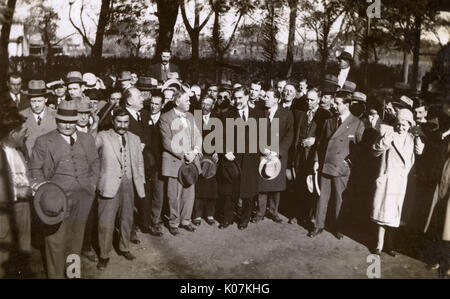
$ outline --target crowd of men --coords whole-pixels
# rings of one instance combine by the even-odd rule
[[[94,74],[69,69],[66,77],[51,82],[35,79],[29,81],[24,92],[21,75],[17,73],[10,74],[7,84],[9,91],[2,99],[1,118],[1,168],[0,195],[2,242],[10,242],[9,250],[0,249],[0,264],[15,256],[16,266],[24,274],[31,249],[31,240],[38,235],[43,241],[45,267],[49,278],[65,278],[67,257],[72,254],[82,255],[102,270],[108,266],[115,231],[118,236],[118,253],[128,260],[135,260],[129,243],[139,244],[138,231],[158,237],[167,232],[176,237],[182,229],[193,233],[202,222],[225,229],[237,222],[238,230],[246,230],[250,222],[255,225],[266,217],[277,223],[284,222],[278,210],[281,201],[287,206],[286,215],[290,224],[298,223],[308,228],[311,239],[317,236],[326,228],[341,240],[344,236],[343,225],[348,215],[341,212],[345,203],[353,204],[354,218],[369,218],[379,227],[371,249],[376,255],[383,251],[394,257],[397,253],[393,235],[400,224],[413,223],[423,232],[425,226],[432,242],[428,247],[433,267],[448,267],[450,251],[448,193],[449,169],[447,145],[449,132],[447,110],[436,116],[428,115],[429,107],[423,95],[407,96],[404,84],[396,84],[393,95],[381,102],[370,100],[352,81],[351,54],[343,51],[338,58],[340,70],[338,74],[328,74],[318,87],[309,86],[306,78],[297,83],[281,80],[273,87],[255,79],[249,86],[227,80],[205,86],[184,82],[177,66],[170,62],[171,51],[163,51],[160,63],[150,66],[146,74],[141,75],[126,71],[102,80]],[[227,120],[239,120],[243,126],[226,126]],[[226,131],[214,135],[218,121]],[[266,146],[259,146],[262,138],[269,139]],[[256,150],[251,146],[256,137]],[[239,139],[240,130],[246,133]]]

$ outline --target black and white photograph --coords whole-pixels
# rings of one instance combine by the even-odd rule
[[[450,279],[450,1],[442,0],[0,0],[0,279],[158,279],[170,284],[173,295],[277,294],[275,279],[290,282],[301,279]]]

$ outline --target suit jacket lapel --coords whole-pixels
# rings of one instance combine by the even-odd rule
[[[332,136],[331,138],[334,138],[339,136],[345,132],[350,126],[353,122],[355,118],[354,116],[350,114],[344,122],[338,127],[337,128],[335,132]],[[336,125],[337,127],[337,119],[334,119]]]
[[[406,158],[407,158],[405,154],[412,145],[413,147],[413,144],[411,142],[412,140],[406,136],[405,145],[402,147],[395,139],[392,143],[394,148],[397,152],[403,163],[406,165]]]

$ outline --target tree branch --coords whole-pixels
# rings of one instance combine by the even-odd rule
[[[76,34],[75,32],[73,33],[72,33],[62,38],[56,42],[51,45],[55,46],[59,44],[59,43],[68,38]]]
[[[91,47],[92,49],[93,45],[88,39],[87,36],[83,34],[82,30],[74,23],[72,18],[71,16],[72,6],[74,5],[70,5],[69,12],[69,21],[70,21],[72,25],[77,31],[81,36],[82,37],[84,42],[90,47]]]
[[[243,15],[243,13],[241,12],[234,28],[229,41],[226,46],[223,50],[223,52],[226,52],[230,46],[234,38],[235,34],[236,31],[241,19]]]
[[[183,21],[187,30],[190,35],[193,34],[193,28],[190,24],[186,14],[185,1],[186,0],[180,0],[180,8],[182,16]]]
[[[205,25],[206,25],[213,13],[213,10],[211,10],[208,15],[200,26],[199,29],[199,31],[201,31]]]

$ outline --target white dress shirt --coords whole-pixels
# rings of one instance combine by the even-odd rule
[[[155,114],[151,114],[151,120],[149,121],[149,125],[155,125],[159,120],[161,113],[162,112],[159,112]]]
[[[206,126],[208,123],[210,118],[210,114],[212,113],[208,113],[208,114],[202,116],[203,118],[203,122]]]
[[[70,137],[74,138],[74,141],[78,140],[77,139],[77,134],[75,131],[71,136],[67,136],[60,133],[60,134],[65,141],[70,145]]]
[[[27,176],[26,169],[25,161],[22,154],[16,149],[5,145],[3,145],[3,149],[4,149],[11,173],[13,184],[13,188],[14,196],[13,200],[17,202],[17,189],[20,188],[29,187],[30,183]]]
[[[138,111],[132,109],[128,107],[126,107],[127,110],[136,121],[138,121],[140,117],[140,113]],[[139,117],[138,118],[138,113],[139,113]]]
[[[40,115],[41,121],[42,122],[44,115],[45,109],[39,114],[35,114],[33,111],[33,115],[36,121],[36,123],[38,122],[38,118]]]
[[[249,108],[247,105],[244,109],[238,110],[240,117],[244,119],[243,114],[243,112],[245,116],[245,120],[248,120],[249,112]]]
[[[275,114],[278,109],[278,105],[275,105],[269,109],[269,119],[271,123]]]
[[[351,114],[350,111],[348,111],[344,114],[339,116],[341,120],[341,124],[344,123],[344,122],[350,115]]]
[[[348,74],[350,69],[350,67],[343,69],[340,70],[338,77],[338,83],[340,88],[342,88],[344,84],[347,79]]]
[[[175,108],[174,110],[177,116],[180,118],[184,128],[187,128],[188,127],[188,123],[186,117],[186,113],[182,112]]]

